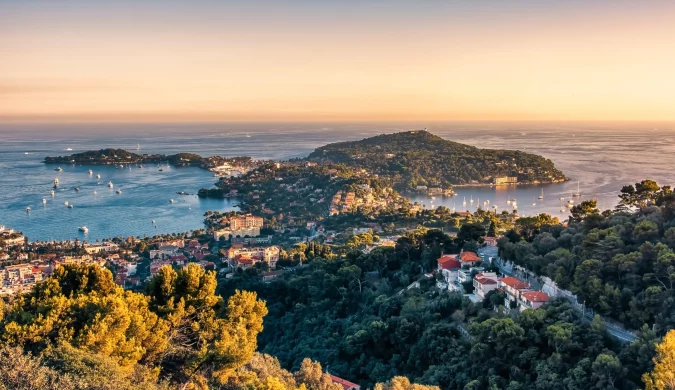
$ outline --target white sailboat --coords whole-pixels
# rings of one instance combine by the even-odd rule
[[[467,202],[466,203],[466,199],[464,196],[462,204],[464,206],[466,206]]]
[[[93,171],[90,169],[89,168],[88,173],[90,176],[93,175]]]
[[[114,189],[114,186],[112,182],[110,181],[109,180],[108,187],[112,189],[113,187]]]
[[[473,204],[474,202],[473,198],[472,197],[471,195],[470,198],[470,203]]]
[[[44,197],[42,200],[43,205],[46,205],[47,201]]]
[[[538,198],[538,199],[543,200],[544,198],[544,191],[542,187],[541,194]]]
[[[578,181],[577,186],[577,192],[571,195],[574,197],[579,197],[581,196],[580,191],[580,185]]]

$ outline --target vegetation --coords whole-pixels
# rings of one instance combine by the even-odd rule
[[[210,168],[222,165],[226,163],[236,166],[245,166],[254,165],[250,157],[236,157],[228,158],[216,156],[205,158],[199,155],[191,153],[180,153],[171,155],[157,154],[150,155],[146,154],[139,154],[120,149],[107,148],[96,151],[89,151],[73,154],[68,156],[46,157],[44,161],[47,164],[68,164],[72,163],[86,165],[104,165],[127,164],[157,164],[167,162],[174,166],[198,166],[206,168]]]
[[[482,149],[446,140],[425,131],[411,131],[377,136],[358,141],[334,143],[316,149],[307,159],[314,161],[340,163],[376,174],[385,179],[398,190],[407,189],[413,190],[419,185],[447,188],[461,184],[491,184],[494,177],[516,177],[520,183],[548,183],[566,180],[564,174],[555,168],[553,162],[540,156],[518,151]]]
[[[634,186],[625,186],[620,195],[621,202],[617,210],[600,213],[594,200],[581,202],[572,209],[572,216],[567,227],[544,220],[537,224],[517,222],[516,229],[508,233],[499,243],[502,258],[512,261],[540,275],[551,277],[561,288],[572,290],[589,307],[601,314],[619,320],[634,329],[640,329],[643,325],[654,326],[661,332],[675,327],[675,196],[668,186],[660,187],[653,181],[646,180]]]

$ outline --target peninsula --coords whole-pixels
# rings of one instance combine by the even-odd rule
[[[308,156],[307,161],[344,164],[351,167],[357,167],[385,179],[398,191],[418,191],[430,188],[446,189],[453,186],[466,185],[501,185],[554,183],[568,180],[566,176],[554,166],[552,161],[541,156],[519,151],[509,150],[482,149],[444,139],[425,130],[380,135],[358,141],[334,143],[318,148]]]
[[[171,155],[159,154],[138,154],[121,149],[108,148],[95,151],[88,151],[67,156],[49,157],[45,158],[44,163],[49,164],[78,164],[83,165],[158,164],[167,163],[177,167],[184,166],[195,166],[219,172],[226,168],[247,170],[259,163],[248,157],[223,157],[219,156],[203,157],[199,155],[191,153],[180,153]]]

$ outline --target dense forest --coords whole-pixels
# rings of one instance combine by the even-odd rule
[[[371,173],[386,177],[396,189],[414,189],[419,185],[448,188],[453,185],[479,183],[492,183],[494,177],[516,177],[521,183],[546,183],[566,180],[565,175],[554,166],[553,162],[540,156],[518,151],[482,149],[446,140],[425,131],[410,131],[400,133],[381,135],[358,141],[334,143],[318,148],[307,157],[312,161],[329,161],[335,163],[341,163],[365,169]]]

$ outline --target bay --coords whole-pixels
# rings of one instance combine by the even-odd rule
[[[236,200],[199,199],[194,195],[178,195],[179,190],[195,195],[199,188],[212,186],[216,180],[209,171],[196,168],[155,167],[117,169],[113,167],[62,166],[63,172],[54,171],[55,166],[42,164],[44,157],[112,147],[134,151],[139,144],[141,153],[170,153],[187,152],[203,155],[239,156],[246,155],[261,159],[285,159],[305,156],[317,147],[333,142],[355,140],[379,134],[428,127],[429,131],[446,139],[485,148],[521,150],[542,155],[552,160],[571,180],[565,183],[538,186],[457,188],[457,197],[438,197],[434,200],[424,195],[410,195],[411,199],[431,207],[441,205],[460,210],[475,210],[480,203],[485,207],[513,210],[506,200],[517,199],[519,215],[529,215],[545,212],[562,218],[560,197],[567,198],[578,189],[582,196],[574,201],[596,198],[601,208],[614,208],[620,187],[647,178],[655,179],[662,184],[674,184],[675,176],[671,163],[675,147],[675,128],[672,124],[606,123],[451,123],[376,123],[354,124],[272,123],[249,124],[233,123],[129,124],[0,124],[0,224],[23,232],[32,240],[86,239],[90,241],[117,236],[166,234],[203,228],[203,213],[209,210],[226,211],[236,209]],[[54,177],[59,177],[61,184],[53,199],[49,195]],[[101,175],[100,183],[86,171],[90,168]],[[109,180],[123,193],[117,194],[106,186]],[[85,224],[90,232],[85,236],[76,229]],[[63,205],[66,200],[75,206],[71,209]],[[536,199],[544,189],[544,200]],[[24,209],[29,206],[33,210],[28,214]],[[42,205],[42,198],[47,199],[47,206]],[[461,205],[465,197],[468,205]]]

